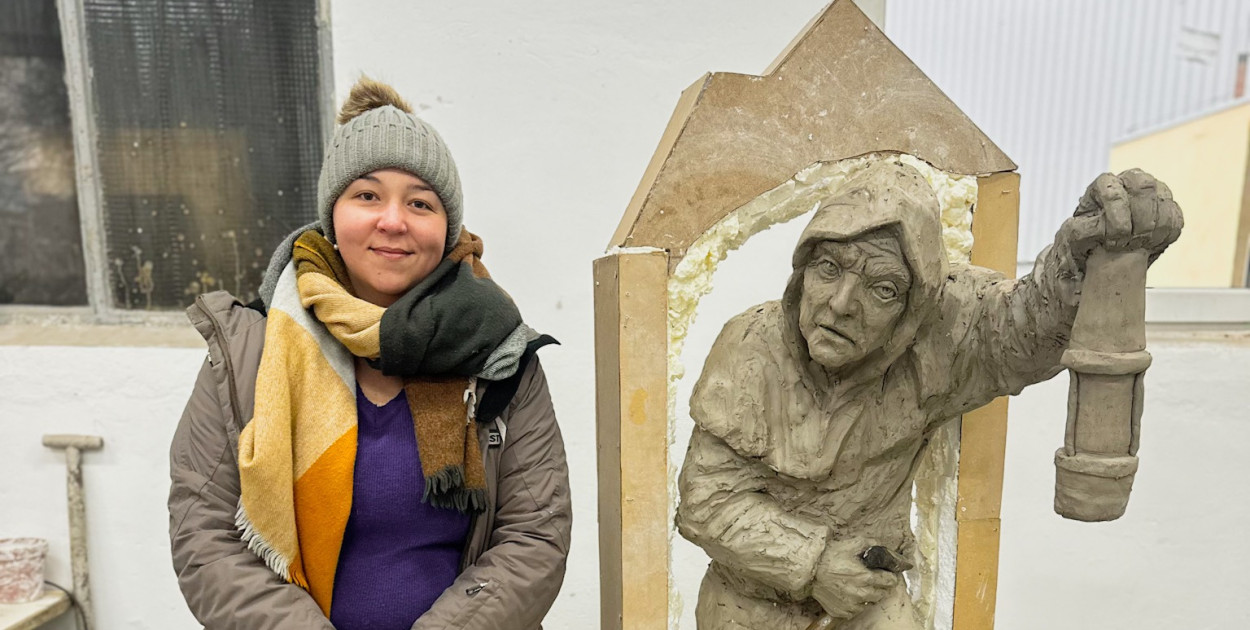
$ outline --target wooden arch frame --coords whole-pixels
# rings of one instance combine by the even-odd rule
[[[806,26],[762,76],[708,73],[683,92],[674,114],[604,256],[594,262],[601,629],[659,630],[669,628],[669,515],[668,318],[667,281],[689,246],[723,217],[811,165],[876,153],[909,153],[944,171],[979,178],[971,263],[1015,275],[1019,198],[1016,165],[848,0],[836,0]],[[963,417],[958,488],[954,627],[958,630],[983,630],[993,626],[1007,404],[1004,397]]]

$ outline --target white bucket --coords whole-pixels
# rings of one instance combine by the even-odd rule
[[[48,540],[36,538],[0,538],[0,604],[12,604],[29,602],[39,597],[43,590],[45,558],[48,550]]]

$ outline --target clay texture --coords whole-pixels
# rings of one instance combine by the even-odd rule
[[[913,629],[923,627],[900,575],[866,566],[860,554],[879,544],[915,562],[915,543],[909,522],[912,483],[924,446],[946,420],[1056,374],[1068,346],[1089,255],[1095,251],[1160,253],[1179,233],[1181,218],[1165,187],[1139,171],[1099,177],[1029,275],[1014,282],[993,271],[946,261],[935,194],[914,168],[884,161],[866,168],[819,208],[794,249],[793,272],[781,300],[756,306],[728,321],[712,348],[690,402],[695,429],[679,479],[681,501],[675,517],[680,534],[706,550],[712,561],[702,585],[696,614],[700,629],[767,628],[804,630],[818,621],[839,629]],[[1082,317],[1103,321],[1107,316],[1096,307]]]
[[[968,263],[973,243],[972,210],[978,195],[978,178],[945,173],[910,155],[876,153],[830,163],[816,163],[802,170],[791,179],[729,213],[694,241],[668,278],[668,404],[670,419],[676,416],[678,389],[686,368],[682,360],[686,336],[696,317],[699,301],[712,290],[714,274],[720,262],[755,234],[808,213],[842,189],[847,181],[875,162],[890,161],[905,164],[918,170],[938,197],[945,251],[948,261]],[[942,602],[952,599],[955,557],[955,464],[959,448],[956,427],[946,426],[935,434],[917,471],[917,534],[922,561],[909,575],[909,589],[926,619],[942,612]],[[677,504],[677,476],[685,450],[671,447],[676,436],[670,436],[670,483],[671,509],[666,521],[672,523]],[[943,556],[936,537],[950,540]],[[698,594],[692,593],[689,601],[692,607]],[[945,618],[952,617],[948,605]]]

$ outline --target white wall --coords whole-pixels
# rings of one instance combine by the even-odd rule
[[[416,3],[403,0],[333,1],[334,70],[340,99],[360,71],[394,83],[443,134],[458,162],[464,183],[467,224],[486,241],[485,264],[517,300],[530,323],[565,343],[542,352],[571,459],[575,520],[574,541],[566,585],[548,620],[547,628],[592,628],[598,625],[591,260],[601,254],[647,164],[681,90],[708,70],[759,73],[825,1],[600,1]],[[1013,400],[999,604],[1001,628],[1091,628],[1239,627],[1243,608],[1228,605],[1250,587],[1239,566],[1249,560],[1246,542],[1233,537],[1250,518],[1250,507],[1232,483],[1250,472],[1237,446],[1250,442],[1250,428],[1240,422],[1249,398],[1250,347],[1243,343],[1156,343],[1137,488],[1126,519],[1109,525],[1068,524],[1050,512],[1053,450],[1061,444],[1066,383],[1055,381]],[[38,444],[43,432],[87,432],[105,436],[105,450],[85,458],[94,585],[100,630],[194,628],[177,591],[168,557],[165,508],[167,445],[203,354],[202,349],[4,347],[0,357],[0,535],[40,535],[53,539],[51,578],[69,582],[62,458]],[[787,260],[794,236],[781,229],[759,236],[716,277],[721,290],[708,297],[698,319],[707,336],[747,303],[780,295],[774,262]],[[692,339],[686,357],[692,379],[702,363]],[[702,573],[697,565],[679,567],[679,576]],[[1203,390],[1215,402],[1196,405]],[[1121,597],[1102,594],[1119,585]]]
[[[86,495],[91,584],[98,629],[169,630],[198,627],[181,599],[170,560],[166,500],[169,484],[167,448],[205,353],[203,349],[46,347],[0,346],[0,537],[35,536],[50,539],[47,578],[68,588],[71,584],[64,453],[41,446],[41,436],[47,433],[76,433],[103,436],[104,449],[83,454],[83,472]],[[70,630],[73,626],[67,615],[52,626],[53,630]]]
[[[1062,374],[1010,401],[999,579],[998,628],[1014,630],[1039,630],[1060,627],[1068,630],[1202,628],[1229,629],[1250,627],[1245,595],[1250,588],[1250,543],[1245,536],[1250,510],[1245,483],[1250,471],[1245,449],[1250,431],[1250,336],[1207,334],[1203,335],[1150,335],[1149,347],[1155,361],[1147,373],[1139,468],[1126,514],[1115,522],[1092,524],[1064,520],[1053,513],[1054,451],[1062,445],[1068,377]]]

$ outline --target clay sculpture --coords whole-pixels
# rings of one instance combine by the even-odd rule
[[[1126,255],[1151,261],[1179,236],[1183,219],[1166,186],[1140,170],[1098,176],[1028,275],[1014,281],[984,268],[949,263],[942,246],[937,197],[914,168],[884,160],[865,169],[817,209],[794,250],[791,275],[781,300],[755,306],[728,321],[709,354],[690,401],[695,427],[679,480],[678,531],[710,555],[696,610],[699,630],[759,629],[804,630],[815,623],[841,630],[921,629],[901,574],[916,552],[909,521],[912,482],[923,447],[937,427],[998,397],[1051,377],[1063,369],[1089,263],[1099,258]],[[1065,468],[1106,480],[1132,453],[1112,454],[1108,463],[1082,459],[1074,442],[1061,451]],[[1105,301],[1084,308],[1080,320],[1098,322],[1122,315],[1104,311]],[[1140,416],[1140,377],[1128,376],[1129,406]],[[1067,362],[1088,371],[1090,366],[1068,356]],[[1087,482],[1076,494],[1101,487]]]

